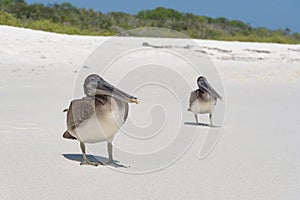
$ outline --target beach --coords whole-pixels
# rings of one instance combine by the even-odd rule
[[[130,152],[141,151],[150,152],[159,148],[175,137],[171,132],[151,139],[132,142],[125,134],[117,133],[113,143],[120,148],[115,150],[114,159],[128,168],[80,166],[77,158],[80,158],[79,142],[63,139],[62,135],[66,128],[66,115],[62,112],[74,97],[79,97],[81,93],[74,94],[74,85],[81,90],[80,72],[91,73],[84,66],[89,67],[87,59],[108,37],[66,35],[6,26],[0,26],[0,68],[1,72],[0,87],[1,100],[0,109],[1,115],[0,122],[1,146],[0,187],[3,199],[141,199],[296,199],[300,198],[300,146],[300,127],[298,114],[300,97],[300,45],[193,40],[198,46],[189,46],[179,39],[153,39],[131,37],[128,46],[136,42],[143,49],[143,41],[155,45],[171,45],[179,49],[185,47],[201,57],[205,55],[214,66],[214,75],[218,76],[217,81],[213,76],[208,78],[224,97],[224,101],[217,104],[216,124],[223,126],[217,130],[204,127],[184,126],[185,121],[194,121],[194,116],[186,111],[191,90],[183,85],[175,85],[172,91],[182,91],[178,97],[183,106],[179,109],[175,103],[168,103],[168,98],[173,99],[172,95],[161,96],[160,87],[149,98],[153,97],[153,101],[147,100],[142,89],[135,92],[141,99],[140,105],[130,105],[130,120],[125,126],[130,130],[133,121],[142,127],[152,122],[159,124],[153,116],[161,116],[162,111],[153,106],[153,113],[146,115],[143,108],[150,109],[157,98],[165,106],[167,119],[165,128],[181,129],[168,152],[161,157],[134,157],[119,149],[124,149]],[[201,157],[201,146],[209,133],[214,134],[216,144],[208,154]],[[106,143],[88,145],[90,154],[107,158]],[[106,78],[115,85],[119,77],[112,72],[126,73],[126,66],[118,70],[108,71]],[[173,79],[149,72],[146,77],[155,80],[165,78],[166,84],[175,84]],[[188,79],[187,85],[196,84],[197,75],[187,72],[181,82]],[[129,83],[117,85],[134,93],[135,86]],[[130,65],[138,54],[128,56]],[[166,56],[162,54],[158,58],[164,65]],[[119,38],[126,46],[127,38]],[[148,132],[144,131],[142,136],[149,137]],[[204,116],[200,118],[206,122],[208,118]],[[133,136],[140,136],[136,131]],[[133,73],[130,77],[138,77]],[[141,81],[137,78],[134,83]],[[155,57],[155,50],[151,55]],[[176,69],[181,67],[173,65]]]

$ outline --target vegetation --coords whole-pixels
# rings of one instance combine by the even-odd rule
[[[182,13],[172,9],[168,9],[159,7],[153,10],[147,10],[141,11],[135,15],[132,15],[120,12],[112,12],[104,14],[100,12],[89,9],[78,8],[68,3],[48,5],[38,4],[28,4],[23,0],[0,0],[0,24],[15,26],[61,33],[85,35],[113,35],[131,29],[145,27],[162,27],[178,31],[187,35],[193,38],[223,40],[229,40],[259,42],[265,42],[288,43],[300,44],[300,33],[294,33],[289,29],[269,30],[265,28],[254,28],[243,22],[236,20],[229,20],[223,17],[215,18],[200,16],[189,13]]]

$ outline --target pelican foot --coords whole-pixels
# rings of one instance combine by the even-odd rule
[[[82,165],[90,165],[94,166],[103,165],[103,163],[99,162],[94,162],[86,160],[84,160],[79,164]]]
[[[109,165],[115,164],[113,160],[109,160],[104,164]]]

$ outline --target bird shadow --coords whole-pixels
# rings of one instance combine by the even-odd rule
[[[92,162],[99,162],[103,163],[104,166],[111,166],[115,168],[129,168],[129,166],[126,166],[118,163],[120,162],[116,160],[113,160],[113,163],[108,163],[109,159],[101,156],[87,155],[87,159]],[[63,157],[69,160],[74,161],[81,163],[82,161],[82,154],[62,154]]]
[[[222,126],[218,126],[205,123],[201,123],[189,122],[184,122],[185,126],[186,125],[201,126],[215,128],[219,128]]]

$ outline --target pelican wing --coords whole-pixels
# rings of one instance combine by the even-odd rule
[[[203,80],[198,82],[199,89],[203,91],[203,90],[210,93],[211,95],[217,99],[223,100],[222,99],[222,98],[213,88],[206,80]]]
[[[201,97],[201,92],[198,88],[197,90],[191,92],[190,96],[190,100],[189,104],[190,108],[195,100],[196,101],[199,97],[200,95]]]
[[[68,130],[72,130],[79,126],[85,121],[89,119],[94,114],[95,110],[95,100],[92,98],[82,98],[84,99],[80,99],[74,100],[72,101],[68,110],[67,117],[67,124]]]

